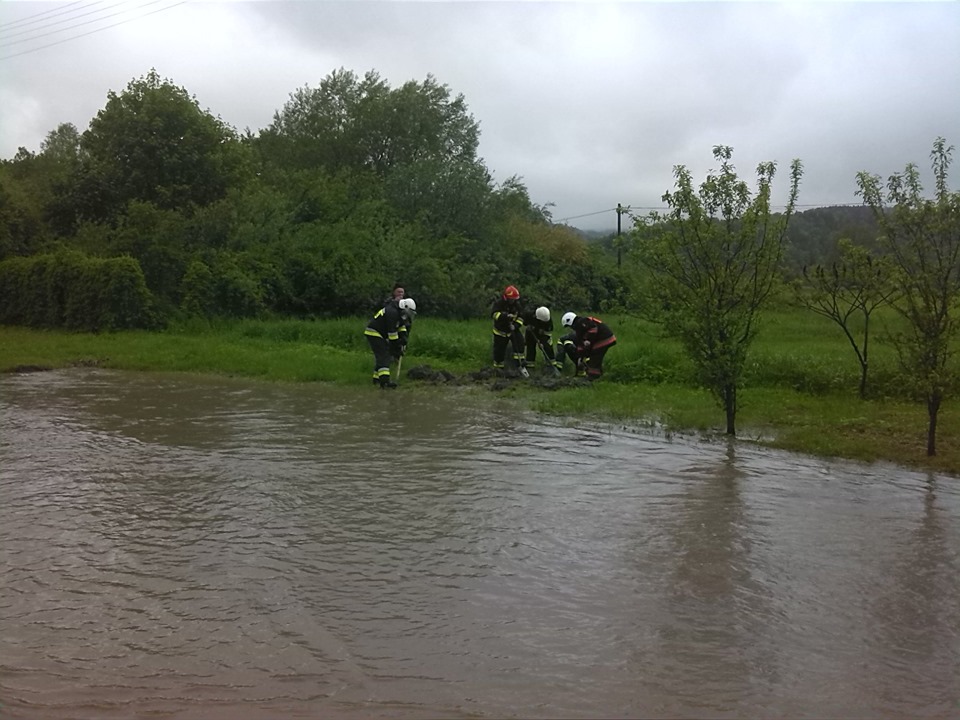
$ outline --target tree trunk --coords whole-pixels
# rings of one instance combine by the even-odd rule
[[[724,405],[726,420],[726,434],[731,437],[735,436],[735,420],[737,408],[737,396],[736,387],[727,386],[723,391]]]
[[[927,405],[929,422],[927,436],[927,456],[931,457],[936,455],[936,434],[938,414],[942,400],[942,395],[938,391],[928,396]]]

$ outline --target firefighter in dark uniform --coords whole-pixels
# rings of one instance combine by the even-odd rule
[[[511,346],[513,359],[523,375],[528,375],[524,361],[524,341],[521,329],[523,322],[521,316],[520,293],[515,286],[511,285],[506,287],[501,297],[493,302],[491,309],[491,314],[493,322],[493,368],[504,370],[507,347]]]
[[[388,301],[369,321],[364,332],[374,356],[373,383],[383,389],[396,387],[390,376],[390,366],[392,359],[399,359],[405,351],[406,332],[401,338],[400,329],[416,309],[416,304],[412,298]]]
[[[406,314],[405,319],[398,330],[400,343],[403,348],[406,348],[409,342],[413,319],[415,311],[411,311]],[[405,289],[398,281],[394,286],[390,296],[385,301],[385,305],[393,301],[399,301],[405,298]]]
[[[557,353],[562,352],[574,361],[577,375],[585,375],[590,380],[599,379],[603,372],[602,364],[604,356],[611,346],[616,345],[616,338],[612,330],[598,318],[590,316],[578,316],[572,312],[566,312],[562,318],[561,325],[571,328],[571,333],[563,337]]]
[[[525,310],[520,313],[523,321],[525,345],[525,361],[528,368],[535,365],[538,347],[541,349],[548,365],[555,373],[560,371],[562,364],[557,361],[552,341],[553,324],[549,309],[544,306],[540,306],[533,310]]]

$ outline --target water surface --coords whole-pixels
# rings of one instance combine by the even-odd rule
[[[826,461],[756,448],[563,423],[484,403],[459,390],[391,392],[86,369],[4,376],[0,389],[0,717],[48,718],[211,717],[425,718],[752,717],[960,717],[960,494],[956,480],[879,465]]]

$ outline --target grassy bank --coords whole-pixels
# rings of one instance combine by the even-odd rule
[[[899,398],[893,350],[878,343],[873,350],[871,400],[859,400],[856,395],[859,367],[845,338],[825,320],[804,313],[787,313],[770,317],[752,349],[746,386],[741,393],[738,427],[739,439],[804,453],[870,461],[885,460],[913,468],[960,474],[960,414],[949,401],[940,413],[937,458],[925,457],[926,416],[924,406]],[[362,333],[362,318],[313,321],[238,321],[219,324],[195,323],[158,333],[130,332],[96,335],[0,327],[0,371],[29,366],[55,368],[81,364],[120,369],[224,374],[287,382],[334,382],[369,389],[372,358]],[[548,390],[517,381],[496,395],[544,413],[663,428],[665,432],[721,433],[724,417],[710,396],[692,383],[692,369],[676,344],[661,337],[657,328],[635,317],[605,317],[618,333],[619,343],[608,355],[606,376],[599,383]],[[489,364],[490,330],[486,321],[455,321],[421,318],[416,323],[405,369],[424,364],[462,376]],[[417,392],[417,383],[406,381],[399,392]],[[490,381],[474,385],[489,396]]]

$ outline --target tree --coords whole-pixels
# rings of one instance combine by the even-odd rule
[[[75,126],[71,123],[62,123],[54,130],[49,132],[41,145],[41,154],[63,165],[68,169],[72,169],[80,158],[81,135]]]
[[[287,168],[323,167],[332,173],[346,168],[371,170],[381,176],[400,166],[432,160],[475,163],[479,137],[479,125],[469,113],[463,95],[452,97],[449,88],[430,75],[421,84],[411,80],[395,90],[374,71],[368,71],[363,78],[342,68],[324,78],[317,88],[304,87],[296,90],[260,137],[265,157]]]
[[[732,163],[732,147],[715,146],[712,153],[721,166],[719,172],[710,172],[697,191],[693,188],[690,171],[683,165],[675,167],[676,191],[664,193],[663,199],[670,209],[666,214],[651,213],[649,227],[638,220],[636,230],[641,260],[652,275],[651,292],[657,310],[655,318],[663,323],[665,330],[679,340],[698,371],[700,383],[712,393],[726,413],[726,434],[735,436],[735,420],[747,351],[756,333],[758,315],[771,290],[778,271],[787,224],[795,206],[802,169],[799,159],[792,162],[789,198],[785,213],[775,216],[770,211],[771,184],[777,166],[771,161],[757,165],[757,193],[753,197],[746,183],[739,178]]]
[[[130,200],[149,202],[163,209],[185,209],[193,205],[202,206],[224,197],[229,186],[242,176],[244,152],[235,131],[220,120],[200,108],[195,98],[152,70],[145,77],[131,81],[122,93],[109,92],[106,106],[99,112],[81,138],[81,168],[75,200],[78,214],[86,219],[109,220],[120,214]]]
[[[925,402],[928,415],[927,456],[935,456],[938,412],[956,376],[956,369],[951,365],[952,352],[950,348],[958,333],[958,325],[952,312],[960,298],[960,192],[948,191],[948,171],[954,146],[947,146],[944,138],[938,136],[930,154],[936,187],[935,198],[925,200],[917,166],[910,162],[903,172],[888,177],[885,193],[879,176],[864,172],[857,174],[858,193],[873,211],[884,234],[883,241],[898,271],[898,284],[902,292],[893,306],[907,322],[908,330],[894,337],[902,369],[911,379],[916,393]]]
[[[866,248],[855,245],[848,239],[840,239],[839,244],[840,259],[827,268],[822,265],[803,269],[803,277],[795,283],[795,297],[800,305],[836,323],[841,329],[854,350],[860,366],[859,397],[866,398],[869,359],[870,319],[876,309],[891,302],[897,292],[893,279],[893,268],[888,257],[882,256],[875,259]],[[858,330],[854,325],[854,318],[862,322]]]

